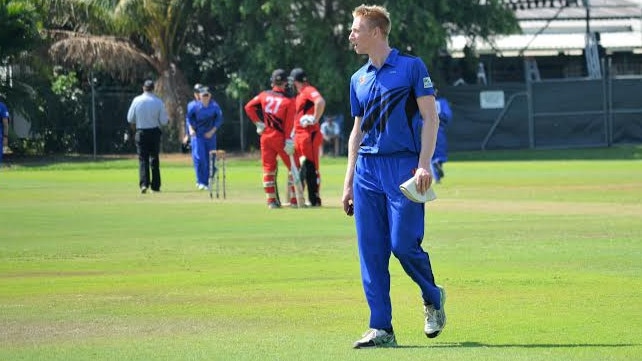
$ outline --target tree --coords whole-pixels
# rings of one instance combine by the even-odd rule
[[[3,24],[0,28],[0,59],[4,60],[8,57],[16,55],[23,51],[31,48],[39,40],[39,17],[35,8],[31,2],[23,0],[0,0],[0,24]]]
[[[345,113],[349,112],[347,97],[349,76],[366,60],[353,52],[348,41],[353,9],[363,1],[356,0],[36,0],[48,13],[46,24],[53,43],[49,51],[57,61],[70,67],[101,70],[129,81],[151,74],[157,78],[161,95],[165,101],[175,129],[180,133],[186,99],[191,92],[186,80],[214,85],[215,90],[226,91],[227,98],[219,101],[230,110],[243,100],[269,85],[268,76],[277,67],[289,70],[295,67],[303,67],[326,98],[328,113]],[[393,29],[389,43],[402,51],[420,56],[429,64],[432,75],[438,83],[440,54],[445,51],[449,34],[464,33],[472,39],[476,37],[488,39],[494,34],[516,32],[517,24],[511,11],[506,9],[499,0],[436,0],[428,2],[416,0],[397,0],[383,3],[391,12]],[[225,133],[234,127],[225,127]]]
[[[203,50],[201,57],[209,62],[208,71],[215,73],[218,79],[228,77],[235,80],[230,84],[237,84],[239,78],[247,85],[251,93],[266,86],[267,75],[276,67],[291,68],[297,66],[303,67],[323,93],[330,111],[347,110],[346,99],[349,75],[365,60],[352,52],[348,41],[353,9],[363,1],[357,0],[243,0],[225,0],[221,1],[195,0],[196,7],[209,10],[203,14],[208,20],[201,18],[198,22],[209,24],[198,34],[188,39],[194,48]],[[477,37],[488,39],[493,35],[518,31],[517,23],[512,12],[504,7],[499,0],[437,0],[428,2],[416,0],[397,0],[383,3],[391,13],[393,29],[391,33],[390,44],[404,52],[420,56],[429,64],[435,63],[446,47],[449,35],[463,33],[473,39]]]
[[[178,141],[181,135],[184,116],[183,106],[190,92],[185,77],[178,64],[179,55],[183,52],[188,17],[192,12],[192,0],[41,0],[43,6],[49,4],[49,17],[48,30],[54,41],[50,48],[50,54],[56,61],[67,66],[106,72],[125,81],[139,80],[144,76],[152,74],[156,81],[156,90],[163,99],[170,117],[171,140]]]
[[[25,76],[20,74],[14,75],[10,71],[12,64],[17,62],[24,58],[28,52],[36,47],[39,43],[40,17],[35,7],[29,0],[0,0],[0,46],[0,64],[5,70],[4,76],[0,77],[0,92],[11,106],[12,112],[28,110],[32,104],[28,104],[28,90],[26,84],[21,81]]]

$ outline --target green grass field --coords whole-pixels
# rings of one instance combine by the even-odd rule
[[[71,157],[38,161],[17,161],[0,171],[0,360],[386,360],[531,360],[633,360],[642,358],[642,147],[557,151],[477,152],[452,154],[443,183],[435,187],[439,198],[428,205],[426,248],[430,251],[436,278],[446,288],[448,324],[442,335],[431,341],[424,336],[419,291],[393,258],[391,263],[394,324],[400,348],[354,351],[350,345],[367,329],[368,311],[361,289],[353,220],[343,214],[340,204],[345,158],[324,158],[322,165],[324,208],[267,210],[262,192],[260,163],[257,157],[228,159],[227,198],[211,201],[206,192],[196,192],[189,158],[181,156],[162,157],[163,193],[140,195],[137,190],[137,161],[130,157],[93,161]]]

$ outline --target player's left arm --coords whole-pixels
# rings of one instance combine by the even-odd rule
[[[325,110],[326,103],[324,98],[323,97],[318,91],[319,90],[314,90],[313,94],[314,110],[314,114],[313,114],[315,118],[314,123],[319,123],[323,114]]]
[[[217,103],[216,118],[214,124],[214,128],[217,129],[219,129],[223,123],[224,121],[222,110],[218,105]]]
[[[295,105],[295,101],[285,98],[284,101],[285,105],[283,122],[284,120],[284,134],[286,139],[290,139],[293,138],[294,128],[294,122],[296,111]]]
[[[417,100],[419,111],[423,120],[423,124],[421,132],[421,147],[418,166],[415,176],[417,184],[417,190],[423,194],[430,186],[432,182],[432,176],[430,173],[430,163],[434,152],[437,135],[437,131],[439,126],[439,120],[435,104],[435,98],[433,95],[419,96]]]
[[[213,126],[210,131],[209,130],[206,134],[206,138],[210,138],[214,136],[214,135],[223,123],[223,116],[221,108],[216,103],[215,116]]]

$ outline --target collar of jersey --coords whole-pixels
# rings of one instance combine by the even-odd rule
[[[382,67],[383,68],[387,66],[390,67],[394,67],[397,61],[397,59],[399,52],[396,48],[392,48]],[[378,69],[373,65],[371,60],[369,60],[368,63],[367,70],[368,72],[375,71]]]

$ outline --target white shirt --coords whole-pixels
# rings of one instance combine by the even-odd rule
[[[151,92],[144,92],[144,93],[134,98],[127,114],[127,121],[132,124],[136,124],[136,129],[147,129],[156,128],[168,124],[168,115],[161,99],[159,98]]]
[[[321,131],[324,136],[329,137],[339,135],[340,131],[338,123],[337,123],[333,121],[331,125],[328,121],[326,121],[321,124]]]

